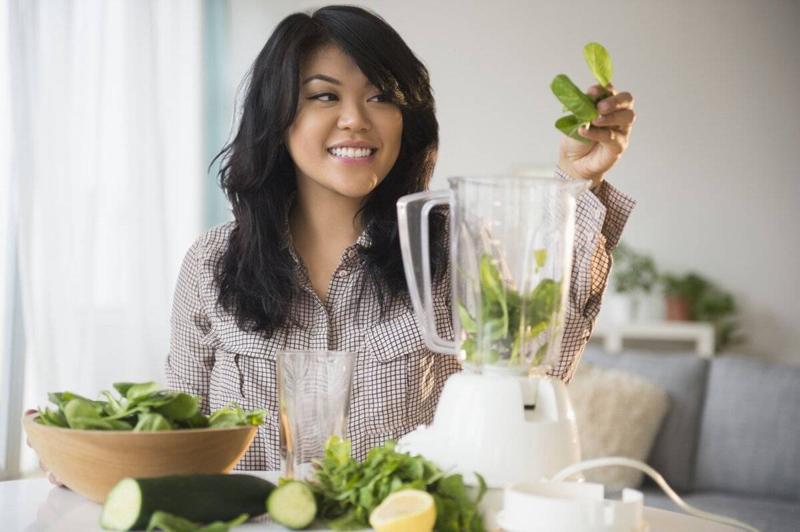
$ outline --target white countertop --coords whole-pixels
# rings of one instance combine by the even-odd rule
[[[101,530],[98,523],[102,507],[65,488],[55,487],[44,478],[0,482],[0,516],[3,532],[88,532]],[[679,513],[645,507],[644,516],[650,527],[648,532],[681,532],[689,530],[696,532],[730,532],[738,529],[698,519]],[[234,529],[271,531],[288,530],[270,522],[267,517],[262,517],[259,522],[250,522]],[[277,473],[255,473],[270,480],[275,480]]]

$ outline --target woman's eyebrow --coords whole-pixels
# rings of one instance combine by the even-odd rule
[[[315,74],[310,76],[303,80],[302,85],[306,84],[313,80],[319,80],[328,82],[337,85],[342,85],[341,81],[329,76],[322,74]],[[369,80],[368,79],[365,84],[365,87],[373,84]]]

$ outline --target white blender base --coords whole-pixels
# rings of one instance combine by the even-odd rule
[[[397,450],[423,455],[446,471],[462,474],[466,484],[478,485],[474,473],[481,473],[490,488],[502,488],[506,485],[548,478],[567,466],[580,461],[580,451],[574,413],[564,385],[560,380],[546,377],[531,378],[462,372],[451,376],[445,384],[432,425],[420,427],[400,439]],[[524,410],[525,403],[535,403],[534,410]]]

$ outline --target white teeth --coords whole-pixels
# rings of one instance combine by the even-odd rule
[[[328,150],[328,151],[335,156],[339,157],[354,158],[361,158],[371,156],[372,150],[368,148],[332,148]]]

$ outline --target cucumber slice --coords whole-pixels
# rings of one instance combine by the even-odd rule
[[[172,476],[149,478],[125,478],[115,485],[106,497],[100,523],[104,529],[121,530],[145,529],[154,511],[166,512],[200,523],[231,520],[245,513],[253,517],[263,514],[265,510],[265,501],[275,488],[274,484],[252,475],[236,474],[205,474]]]
[[[314,496],[308,485],[299,481],[290,481],[273,490],[267,501],[266,508],[272,520],[290,529],[302,529],[310,525],[316,517],[317,508]]]

